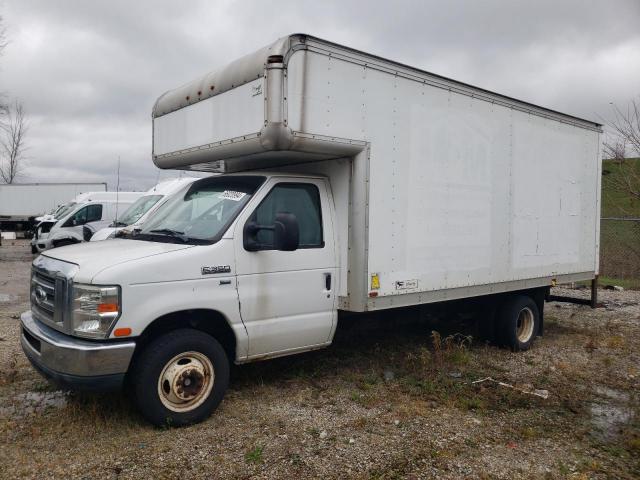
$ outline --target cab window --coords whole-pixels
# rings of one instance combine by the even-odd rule
[[[277,213],[292,213],[296,216],[299,226],[299,248],[324,248],[320,198],[318,188],[312,184],[281,183],[275,186],[256,209],[250,219],[260,225],[268,226],[274,224]],[[256,239],[262,250],[273,250],[273,231],[267,230],[259,230],[256,235]]]
[[[102,216],[102,204],[92,204],[84,207],[79,210],[73,215],[65,222],[64,227],[83,225],[87,223],[93,222],[101,220]]]

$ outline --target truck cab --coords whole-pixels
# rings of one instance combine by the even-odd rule
[[[149,418],[156,424],[177,411],[175,422],[192,422],[203,411],[193,407],[213,385],[212,375],[220,375],[216,388],[226,387],[229,360],[240,363],[324,347],[331,342],[337,321],[337,264],[334,203],[327,178],[321,176],[258,172],[249,174],[225,175],[201,179],[183,189],[158,210],[140,231],[119,239],[57,248],[36,259],[32,275],[31,310],[23,315],[23,348],[36,367],[62,384],[92,388],[120,388],[128,372],[143,370],[131,375],[140,382],[137,392],[143,404],[156,406]],[[203,358],[178,353],[162,366],[152,358],[173,348],[176,323],[194,328],[188,335],[206,335],[206,343],[219,365]],[[185,383],[201,384],[202,388],[185,395]],[[150,364],[167,371],[145,372]],[[160,337],[163,347],[154,346]]]

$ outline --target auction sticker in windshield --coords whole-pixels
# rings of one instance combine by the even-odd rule
[[[221,198],[230,200],[235,201],[239,201],[243,199],[246,195],[246,193],[244,192],[226,190],[222,193]]]

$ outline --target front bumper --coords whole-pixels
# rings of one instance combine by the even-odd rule
[[[62,387],[75,390],[112,390],[121,388],[135,349],[135,341],[112,342],[93,342],[65,335],[37,322],[29,311],[21,314],[21,344],[25,354],[35,368],[44,376]]]
[[[44,233],[36,231],[32,238],[30,242],[31,246],[40,251],[44,250],[47,247],[46,243],[49,233]]]

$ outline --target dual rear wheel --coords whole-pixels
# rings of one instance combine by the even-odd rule
[[[524,295],[514,295],[506,298],[496,312],[495,323],[495,336],[498,344],[502,346],[510,348],[515,351],[524,351],[530,348],[539,332],[540,322],[540,314],[539,309],[536,303],[530,296]]]

